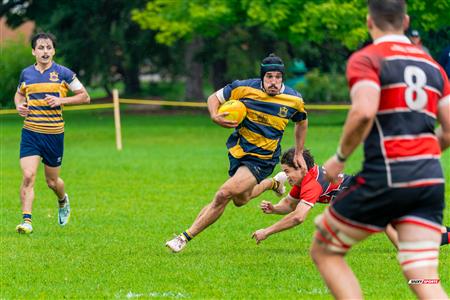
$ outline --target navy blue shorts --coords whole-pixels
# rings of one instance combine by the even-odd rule
[[[245,156],[239,159],[235,158],[230,154],[228,154],[230,164],[229,173],[228,171],[230,177],[234,175],[240,166],[245,165],[249,169],[256,179],[258,183],[259,183],[267,177],[272,174],[274,169],[277,164],[277,160],[273,159],[274,160],[264,160],[251,156]]]
[[[34,132],[23,128],[22,131],[20,149],[20,158],[36,155],[42,157],[43,164],[53,167],[57,167],[61,165],[63,156],[64,146],[64,133],[56,134],[46,134]]]
[[[349,188],[338,195],[330,208],[330,213],[335,217],[348,225],[372,232],[378,232],[383,230],[390,223],[395,224],[404,222],[411,223],[439,230],[443,217],[443,211],[445,206],[444,195],[444,184],[440,184],[416,187],[392,188],[369,181],[365,182],[361,177],[355,177],[351,183]]]

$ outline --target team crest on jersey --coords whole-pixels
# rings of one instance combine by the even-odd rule
[[[50,77],[49,80],[54,82],[59,81],[58,73],[55,71],[50,73]]]
[[[281,107],[279,112],[278,115],[279,116],[284,118],[287,117],[288,109],[287,107]]]

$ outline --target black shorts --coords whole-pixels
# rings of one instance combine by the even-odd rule
[[[349,188],[337,196],[330,208],[330,213],[339,220],[348,225],[362,229],[371,232],[378,232],[384,230],[389,223],[395,224],[404,222],[413,223],[434,229],[439,230],[443,217],[443,211],[445,206],[444,193],[444,184],[440,184],[417,187],[401,188],[391,188],[375,182],[364,182],[363,177],[355,177],[352,181]]]
[[[22,131],[20,147],[20,158],[37,155],[41,157],[44,164],[51,167],[59,167],[62,163],[64,148],[64,133],[56,134],[46,134],[34,132],[23,128]]]
[[[259,183],[267,177],[272,174],[274,169],[277,164],[277,160],[274,159],[270,160],[263,160],[256,157],[250,156],[248,155],[238,159],[234,157],[230,154],[228,154],[229,158],[230,165],[229,172],[229,176],[232,177],[236,172],[240,166],[245,165],[249,169],[256,179],[258,183]]]

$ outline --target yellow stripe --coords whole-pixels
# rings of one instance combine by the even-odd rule
[[[64,127],[64,122],[60,123],[36,123],[32,121],[37,121],[35,120],[28,120],[28,119],[23,123],[26,125],[32,126],[35,128],[42,128],[40,127],[47,128],[55,128]]]
[[[42,93],[49,92],[53,93],[60,92],[60,88],[63,86],[59,83],[35,83],[37,84],[32,84],[28,85],[25,87],[26,91],[28,94],[37,93]]]
[[[52,128],[41,126],[37,126],[33,124],[29,124],[25,123],[24,126],[24,128],[34,132],[49,134],[56,134],[63,133],[64,131],[64,127],[50,127]]]
[[[47,115],[58,114],[62,114],[62,111],[60,110],[32,110],[28,116],[31,117],[33,116],[30,114],[38,114]]]
[[[28,105],[33,106],[49,106],[49,105],[47,101],[43,99],[31,99],[27,100]]]
[[[254,153],[246,153],[239,144],[238,144],[233,147],[229,149],[229,151],[233,157],[238,158],[238,159],[241,158],[246,155],[254,156],[263,159],[270,159],[274,156],[272,154],[270,155],[262,155]]]
[[[27,122],[40,121],[61,121],[64,119],[61,117],[36,117],[28,115],[26,119]],[[51,124],[50,122],[49,125],[49,126],[53,126],[52,122]]]
[[[290,120],[286,119],[268,114],[261,112],[249,109],[247,109],[247,118],[252,122],[272,127],[272,128],[283,131],[287,125],[289,121]]]
[[[90,110],[108,108],[113,108],[114,105],[111,103],[105,103],[107,104],[85,105],[80,105],[68,106],[64,106],[64,111],[75,110]]]
[[[120,104],[121,103],[128,104],[139,104],[154,105],[175,106],[196,107],[207,107],[207,103],[203,102],[188,102],[170,101],[150,100],[129,99],[119,99]]]
[[[135,104],[156,105],[175,106],[184,107],[182,106],[193,107],[207,107],[207,103],[195,102],[188,102],[168,101],[150,100],[128,99],[120,99],[119,101],[120,103]],[[87,105],[65,106],[63,110],[88,110],[110,108],[114,107],[112,103],[105,103],[107,104]],[[321,104],[313,105],[310,104],[305,106],[309,110],[348,110],[352,105],[325,105]],[[18,113],[16,109],[0,109],[0,115],[16,114]]]
[[[243,137],[250,143],[265,150],[271,151],[275,151],[278,144],[278,140],[269,139],[259,134],[255,133],[244,127],[239,130],[239,134]]]
[[[315,105],[306,105],[307,108],[313,110],[346,110],[350,109],[351,105],[332,105],[319,104]]]
[[[304,112],[304,103],[302,98],[295,96],[286,94],[282,94],[274,96],[270,96],[264,92],[258,89],[246,86],[242,86],[236,88],[232,90],[231,94],[230,99],[236,99],[236,100],[244,98],[248,98],[257,101],[261,101],[268,102],[290,107],[295,109],[301,112]]]

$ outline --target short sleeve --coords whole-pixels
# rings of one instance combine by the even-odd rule
[[[25,95],[26,94],[25,89],[25,84],[24,71],[22,71],[20,77],[19,76],[19,81],[17,89],[17,92],[23,95]]]
[[[300,102],[298,106],[297,112],[296,112],[291,116],[291,120],[294,122],[299,122],[303,121],[307,119],[307,111],[306,113],[304,102],[302,98],[300,98],[299,101]]]
[[[303,184],[302,185],[301,189],[300,200],[303,201],[312,206],[316,203],[322,193],[322,188],[320,184],[315,179],[311,178],[311,180],[309,180]]]
[[[445,72],[442,68],[440,68],[440,72],[443,78],[443,83],[442,96],[438,103],[438,107],[444,107],[442,106],[448,107],[448,105],[450,102],[450,83],[446,73]]]
[[[289,193],[289,196],[294,199],[296,200],[300,200],[300,192],[301,190],[299,186],[296,185],[295,184]]]
[[[364,85],[368,85],[380,90],[380,81],[378,73],[379,67],[377,60],[370,56],[367,51],[358,51],[350,57],[349,61],[348,61],[346,74],[349,87],[351,93],[358,87]]]
[[[68,68],[64,67],[62,67],[62,80],[66,83],[68,87],[71,91],[75,91],[79,90],[83,88],[83,86],[79,80],[78,79],[75,72],[74,72]]]

